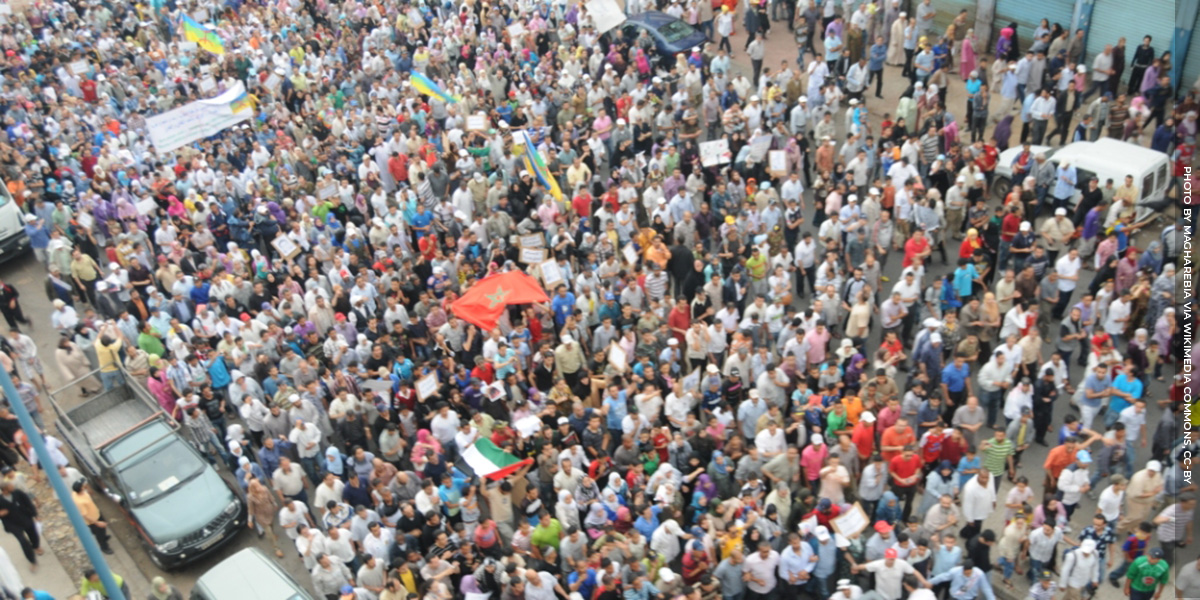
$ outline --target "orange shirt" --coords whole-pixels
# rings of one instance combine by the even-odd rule
[[[882,433],[880,442],[881,448],[890,446],[903,447],[913,443],[915,439],[913,431],[911,427],[905,429],[902,433],[897,431],[894,427],[890,427]],[[885,451],[881,449],[881,454],[884,460],[890,464],[891,459],[901,454],[900,450]]]
[[[1057,479],[1065,468],[1075,461],[1074,453],[1068,452],[1066,445],[1059,445],[1050,451],[1044,464],[1044,468],[1053,478]]]
[[[856,396],[847,396],[842,399],[842,403],[845,408],[847,417],[847,422],[851,425],[857,425],[859,421],[860,416],[864,410],[863,404],[860,398]]]

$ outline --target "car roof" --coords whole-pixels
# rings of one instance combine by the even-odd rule
[[[1163,153],[1133,144],[1109,138],[1102,138],[1094,142],[1070,144],[1058,150],[1053,157],[1056,162],[1067,160],[1076,165],[1091,171],[1104,169],[1110,173],[1127,173],[1137,175],[1156,169],[1167,161],[1167,156]]]
[[[627,21],[634,23],[657,28],[678,19],[662,12],[656,11],[646,11],[633,16],[628,17]]]
[[[220,562],[197,580],[196,587],[201,588],[209,600],[235,600],[245,598],[253,598],[257,600],[313,600],[308,592],[257,548],[246,548]]]

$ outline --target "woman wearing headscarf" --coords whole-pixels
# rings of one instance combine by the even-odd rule
[[[980,313],[985,324],[980,328],[979,339],[981,356],[990,356],[993,342],[996,338],[1002,323],[1002,315],[997,301],[993,292],[986,292],[980,305]]]
[[[432,452],[440,456],[444,453],[441,444],[431,433],[428,429],[423,429],[418,431],[417,436],[417,441],[414,445],[410,458],[415,470],[421,470],[427,460],[427,452]]]
[[[964,81],[969,78],[971,71],[975,70],[977,63],[975,46],[977,42],[974,29],[968,29],[965,36],[962,41],[960,47],[959,72],[962,76]]]
[[[608,512],[603,503],[597,501],[591,503],[586,516],[583,522],[587,535],[590,540],[595,540],[604,534],[605,525],[609,522]]]
[[[888,490],[883,492],[882,496],[875,510],[874,521],[883,521],[893,526],[901,521],[903,512],[903,508],[894,492]]]
[[[1153,240],[1147,246],[1138,262],[1138,270],[1148,270],[1157,275],[1161,272],[1163,265],[1163,258],[1161,244],[1158,240]]]
[[[995,54],[997,61],[1003,62],[1007,60],[1007,56],[1014,43],[1015,33],[1015,27],[1009,27],[1001,28],[995,47]]]
[[[282,559],[284,555],[278,544],[278,540],[273,529],[273,525],[278,506],[274,495],[257,479],[251,479],[247,488],[248,528],[256,530],[260,538],[265,535],[269,537],[277,557]]]
[[[1167,306],[1156,320],[1152,339],[1157,343],[1162,358],[1155,367],[1155,378],[1163,382],[1161,375],[1161,365],[1167,361],[1173,361],[1172,350],[1173,338],[1176,332],[1176,308]]]
[[[1138,261],[1139,257],[1136,249],[1131,247],[1127,249],[1126,256],[1119,261],[1117,265],[1114,290],[1117,295],[1126,290],[1131,289],[1134,284],[1137,280],[1138,270]]]
[[[571,527],[582,528],[582,522],[580,518],[581,506],[575,502],[573,494],[565,489],[558,492],[558,501],[555,507],[555,515],[565,531]]]
[[[65,381],[75,381],[90,374],[93,370],[87,355],[77,344],[67,337],[62,337],[58,343],[55,353],[56,362]],[[86,397],[95,391],[100,391],[100,382],[91,377],[81,382],[81,394]],[[164,402],[165,396],[156,393],[156,397],[161,406]],[[85,384],[96,382],[95,390],[89,390]],[[170,394],[170,409],[174,408],[174,395]],[[167,406],[163,406],[164,410],[169,410]]]
[[[941,460],[936,469],[931,471],[926,478],[925,489],[919,510],[916,514],[923,519],[928,512],[939,500],[942,495],[949,495],[956,498],[958,491],[958,478],[950,461],[946,460]]]
[[[985,247],[982,238],[976,228],[969,228],[964,239],[960,245],[959,254],[959,258],[971,260],[973,258],[975,250],[982,249]]]
[[[890,28],[886,58],[886,64],[893,66],[901,66],[905,64],[905,54],[903,45],[905,36],[905,29],[908,21],[906,12],[900,12]]]
[[[719,494],[721,498],[731,497],[735,492],[735,487],[733,477],[733,473],[734,467],[724,453],[720,450],[714,450],[712,457],[705,474],[708,475],[716,486]]]
[[[184,600],[184,597],[180,591],[173,586],[167,583],[162,576],[157,576],[152,579],[150,592],[148,596],[148,600]]]
[[[345,479],[345,458],[336,446],[332,445],[326,449],[324,461],[324,468],[325,472],[332,473],[340,479]]]

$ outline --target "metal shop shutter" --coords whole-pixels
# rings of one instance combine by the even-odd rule
[[[1052,26],[1057,22],[1065,29],[1070,29],[1073,18],[1074,8],[1074,0],[998,0],[995,15],[992,40],[999,38],[999,31],[1014,21],[1018,26],[1017,34],[1022,52],[1032,44],[1033,31],[1039,26],[1041,18],[1046,18]]]
[[[1152,45],[1158,55],[1170,48],[1174,39],[1175,21],[1175,12],[1171,3],[1153,2],[1140,3],[1136,9],[1126,0],[1095,0],[1092,11],[1091,26],[1087,34],[1087,65],[1090,71],[1092,61],[1108,44],[1115,45],[1120,37],[1126,37],[1126,66],[1124,78],[1128,80],[1133,53],[1146,34],[1152,36]],[[1182,49],[1173,51],[1173,61],[1179,61]]]
[[[1177,88],[1183,90],[1188,90],[1197,80],[1200,75],[1200,35],[1193,29],[1189,47],[1186,53],[1186,61],[1183,66],[1184,69],[1180,81],[1174,83]],[[1178,61],[1179,57],[1175,56],[1174,60]]]

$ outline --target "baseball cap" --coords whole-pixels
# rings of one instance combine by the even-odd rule
[[[897,551],[893,548],[889,548],[885,550],[884,559],[897,559],[898,555]]]
[[[831,537],[828,529],[824,526],[818,526],[815,531],[815,535],[818,540],[822,542],[828,541]]]

